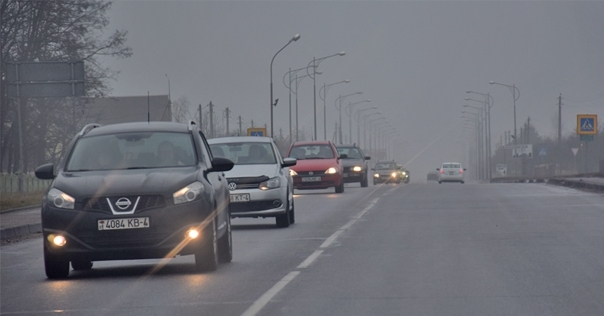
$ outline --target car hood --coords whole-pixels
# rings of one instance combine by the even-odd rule
[[[258,164],[254,165],[236,165],[229,171],[225,172],[225,176],[228,178],[254,177],[261,176],[267,176],[270,178],[274,177],[278,175],[279,168],[279,164]]]
[[[184,167],[157,169],[118,170],[106,171],[84,172],[61,172],[54,181],[52,186],[78,199],[79,197],[96,196],[130,195],[147,194],[158,194],[166,196],[170,196],[175,192],[192,183],[198,179],[199,167]]]
[[[330,167],[334,167],[339,168],[339,165],[336,159],[303,159],[301,160],[297,160],[297,165],[290,167],[290,168],[297,172],[314,171],[320,170],[323,171],[329,169]]]
[[[343,166],[345,167],[358,166],[365,166],[365,162],[361,159],[342,159],[341,161]]]

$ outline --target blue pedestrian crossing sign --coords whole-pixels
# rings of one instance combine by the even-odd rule
[[[585,114],[581,115],[577,115],[577,134],[580,135],[596,135],[597,133],[597,115],[590,115]]]
[[[545,148],[540,148],[539,153],[538,155],[541,156],[547,156],[547,149]]]
[[[254,136],[263,137],[267,136],[266,129],[267,128],[248,128],[247,131],[247,135],[250,136]]]

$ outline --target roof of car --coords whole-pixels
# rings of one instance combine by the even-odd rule
[[[331,143],[331,141],[319,140],[315,140],[317,141],[301,141],[295,142],[291,145],[293,146],[304,145],[319,145],[324,144],[326,145]]]
[[[359,147],[355,144],[338,144],[335,146],[339,148],[342,147],[357,147],[357,148]]]
[[[174,132],[188,132],[188,125],[183,123],[154,121],[152,122],[133,122],[103,125],[91,129],[84,135],[89,136],[128,132],[153,132],[157,131]]]
[[[209,139],[208,138],[208,143],[210,144],[223,143],[232,143],[249,142],[266,143],[270,143],[272,139],[268,137],[250,136],[233,136],[229,137],[220,137]]]

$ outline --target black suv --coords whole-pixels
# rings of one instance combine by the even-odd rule
[[[370,156],[365,156],[360,148],[355,144],[351,145],[336,145],[337,150],[339,155],[345,154],[348,157],[342,158],[343,170],[343,178],[345,183],[352,183],[359,182],[362,187],[368,187],[368,160],[370,160]]]
[[[396,162],[392,161],[378,161],[372,170],[374,171],[373,178],[373,184],[375,185],[381,183],[393,183],[400,184],[403,180],[401,174],[401,167],[398,166]]]
[[[232,258],[231,223],[228,215],[229,193],[223,172],[233,168],[233,162],[225,158],[213,158],[205,137],[194,123],[186,124],[167,122],[138,122],[102,126],[95,124],[86,125],[72,140],[58,165],[46,164],[36,168],[36,176],[41,179],[54,179],[44,197],[41,209],[45,271],[48,278],[66,278],[69,274],[69,262],[74,270],[90,270],[93,261],[162,258],[193,254],[199,271],[214,271],[220,262],[230,262]]]

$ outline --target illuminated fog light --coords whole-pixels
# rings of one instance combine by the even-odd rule
[[[195,229],[191,229],[187,232],[187,236],[192,239],[197,239],[195,238],[199,237],[199,232]]]
[[[66,238],[60,235],[56,235],[58,236],[54,236],[54,238],[52,240],[53,244],[60,247],[64,246],[66,243]]]

